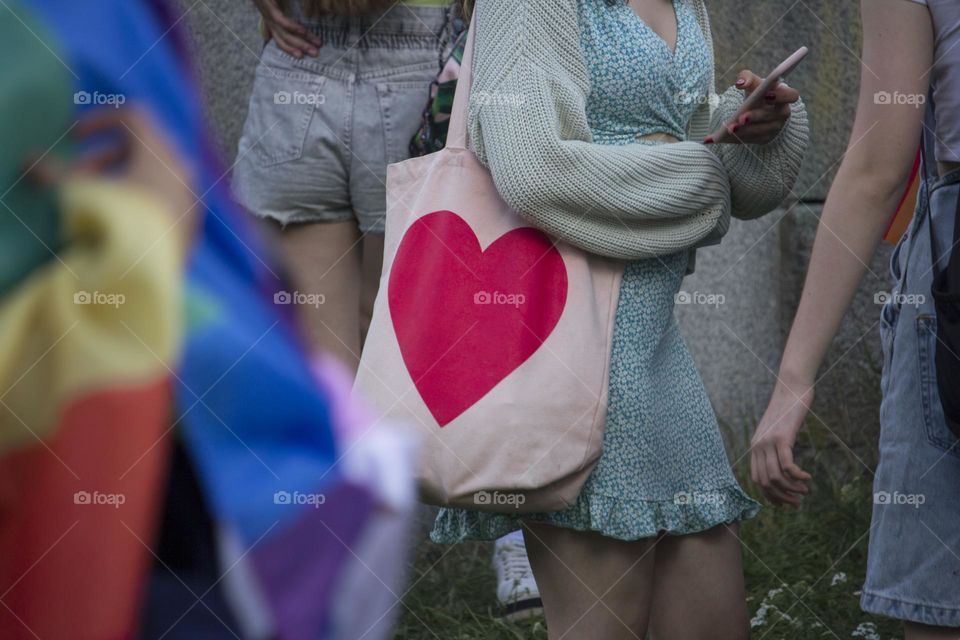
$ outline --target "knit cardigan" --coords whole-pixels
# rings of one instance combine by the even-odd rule
[[[667,144],[602,145],[593,143],[585,109],[591,85],[579,38],[578,0],[479,0],[477,7],[472,91],[467,130],[477,158],[490,170],[501,197],[533,225],[591,253],[622,259],[647,258],[718,242],[729,228],[730,216],[751,219],[773,210],[786,198],[795,183],[808,141],[807,113],[801,101],[792,106],[792,115],[776,139],[764,145],[704,144],[697,142],[727,121],[738,109],[745,94],[732,87],[719,98],[714,92],[715,78],[711,75],[710,94],[693,116],[685,141]],[[712,37],[703,0],[683,0],[694,10],[712,56]]]

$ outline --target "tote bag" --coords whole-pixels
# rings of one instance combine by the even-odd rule
[[[593,255],[553,239],[529,225],[499,197],[490,174],[467,147],[467,115],[470,98],[475,27],[471,26],[455,99],[446,149],[388,167],[386,229],[383,273],[355,388],[376,406],[384,420],[406,423],[421,433],[422,459],[417,478],[422,500],[438,505],[499,512],[559,511],[572,505],[600,455],[606,413],[611,341],[623,263]]]

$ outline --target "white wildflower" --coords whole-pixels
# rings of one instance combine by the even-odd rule
[[[851,637],[860,638],[864,638],[864,640],[881,640],[880,636],[877,632],[875,625],[869,622],[865,622],[858,625],[858,627],[852,632]]]

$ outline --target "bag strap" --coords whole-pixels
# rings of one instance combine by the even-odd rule
[[[467,149],[467,124],[472,86],[473,68],[473,57],[475,45],[477,7],[475,6],[470,23],[455,94],[446,144],[446,148]]]
[[[921,144],[924,170],[923,175],[926,191],[926,205],[922,214],[926,216],[926,222],[931,253],[934,289],[945,286],[943,281],[946,274],[946,269],[941,267],[941,263],[944,257],[948,258],[952,252],[948,251],[946,256],[939,255],[938,247],[934,232],[934,224],[930,202],[931,187],[939,177],[935,156],[935,133],[936,119],[932,88],[928,100],[928,107],[924,116],[922,140]],[[960,223],[955,222],[954,247],[960,236]],[[960,198],[958,198],[955,220],[960,220]]]

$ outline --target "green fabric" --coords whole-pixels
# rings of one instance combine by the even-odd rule
[[[457,78],[443,82],[435,81],[433,91],[435,92],[423,114],[421,127],[414,136],[409,146],[409,152],[412,157],[418,157],[444,149],[448,133],[450,118],[457,85]],[[450,56],[443,66],[449,65],[451,59],[456,63],[458,71],[463,58],[467,32],[463,31],[454,42]]]
[[[0,295],[8,290],[38,266],[50,260],[61,244],[56,195],[52,190],[39,188],[30,180],[22,177],[29,162],[44,154],[60,154],[67,144],[61,142],[57,149],[52,148],[70,127],[74,107],[70,74],[50,48],[56,41],[34,21],[21,3],[8,1],[9,7],[0,12],[0,58],[7,61],[0,72],[0,170]]]

